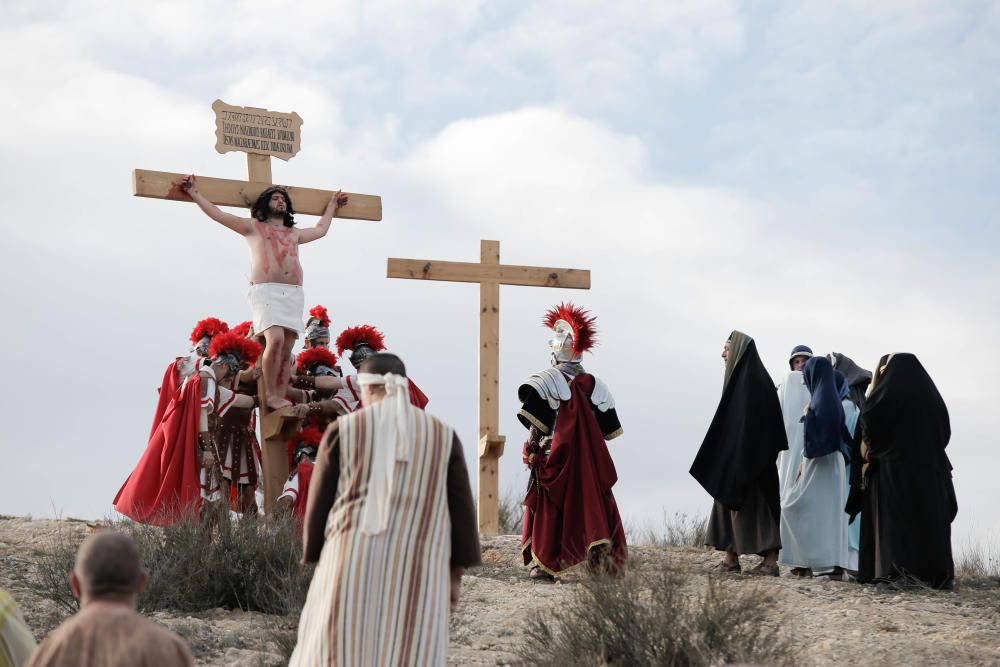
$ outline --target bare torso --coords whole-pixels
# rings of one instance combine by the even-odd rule
[[[262,222],[251,219],[250,224],[251,231],[245,236],[250,247],[251,261],[251,270],[250,279],[254,284],[265,283],[276,283],[302,285],[303,279],[302,269],[299,259],[299,229],[292,227],[287,227],[279,222]]]

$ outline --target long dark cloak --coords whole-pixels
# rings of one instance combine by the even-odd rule
[[[739,332],[733,332],[727,364],[727,378],[717,411],[689,472],[713,498],[730,510],[739,510],[754,485],[766,474],[773,478],[774,493],[766,493],[767,503],[775,513],[780,510],[777,489],[776,457],[780,451],[788,448],[781,408],[773,383],[759,357],[753,339]]]
[[[953,583],[954,571],[951,547],[951,524],[957,514],[957,505],[952,478],[952,467],[945,451],[950,439],[950,422],[946,405],[929,375],[914,355],[903,353],[883,357],[861,416],[863,435],[870,461],[865,474],[863,507],[860,581],[891,580],[903,576],[916,578],[933,587],[948,587]]]
[[[846,432],[844,412],[832,365],[825,357],[812,357],[806,363],[803,370],[803,380],[809,390],[811,396],[810,405],[803,419],[804,427],[804,457],[809,458],[819,458],[838,451],[845,455],[845,460],[849,460],[849,452],[845,438]]]

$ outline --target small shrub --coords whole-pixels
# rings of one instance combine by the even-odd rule
[[[213,522],[183,521],[164,528],[124,521],[111,521],[110,529],[130,534],[138,544],[144,565],[150,572],[146,587],[138,602],[141,611],[170,610],[197,612],[220,607],[284,615],[298,613],[304,602],[313,569],[298,565],[302,550],[292,519],[266,522],[248,517],[234,522],[224,515]],[[67,537],[58,541],[54,547],[38,554],[38,567],[29,577],[39,594],[73,613],[79,608],[68,587],[67,576],[72,567],[81,538]]]
[[[73,595],[69,585],[69,574],[75,566],[76,553],[83,538],[60,529],[51,548],[34,551],[34,567],[23,573],[24,577],[39,595],[53,603],[65,617],[79,611],[79,602]]]
[[[773,598],[759,589],[730,587],[711,578],[705,590],[691,594],[682,590],[684,576],[670,567],[640,578],[636,569],[622,578],[597,577],[584,580],[568,601],[545,617],[533,620],[518,654],[523,664],[535,666],[592,665],[626,665],[640,667],[703,666],[742,662],[775,665],[794,664],[797,654],[794,644],[780,632],[776,623],[766,620],[774,604]]]

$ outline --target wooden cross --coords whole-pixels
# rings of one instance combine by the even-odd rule
[[[265,512],[269,512],[288,477],[287,440],[300,428],[300,420],[291,416],[286,409],[272,411],[267,408],[264,382],[262,377],[258,382],[261,436],[263,440],[262,459]],[[244,181],[198,176],[198,188],[208,200],[219,206],[251,208],[262,191],[273,185],[271,170],[271,154],[287,160],[298,151],[296,138],[294,152],[274,152],[267,154],[246,151],[249,181]],[[133,173],[133,192],[134,196],[193,202],[181,186],[181,180],[186,174],[135,169]],[[289,193],[296,214],[322,215],[334,191],[282,185]],[[382,218],[381,197],[354,193],[346,193],[349,198],[348,203],[338,209],[338,218],[378,221]],[[288,115],[251,107],[231,107],[217,101],[212,107],[216,110],[219,142],[216,147],[219,152],[241,149],[222,149],[222,123],[219,113],[240,112],[245,116],[272,122]],[[254,129],[253,122],[248,120],[244,125],[229,124],[225,130],[234,132],[242,128]]]
[[[481,240],[481,262],[474,263],[388,258],[387,277],[394,278],[480,283],[478,426],[479,431],[478,520],[480,533],[496,534],[499,528],[498,481],[498,461],[504,450],[505,437],[499,433],[499,285],[510,285],[590,289],[590,270],[548,268],[500,264],[499,241]]]

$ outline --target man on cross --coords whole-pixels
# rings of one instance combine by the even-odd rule
[[[290,376],[290,358],[293,345],[301,330],[304,299],[302,288],[302,270],[298,254],[298,245],[324,237],[339,209],[347,203],[348,197],[338,190],[334,193],[315,227],[300,229],[294,226],[294,212],[288,192],[279,186],[272,186],[263,191],[251,209],[251,218],[243,218],[224,212],[206,198],[198,189],[196,177],[190,174],[183,179],[182,186],[189,196],[210,218],[245,237],[250,247],[251,263],[250,287],[248,298],[253,317],[253,331],[264,337],[266,344],[262,362],[267,406],[274,410],[290,404],[285,396]]]

